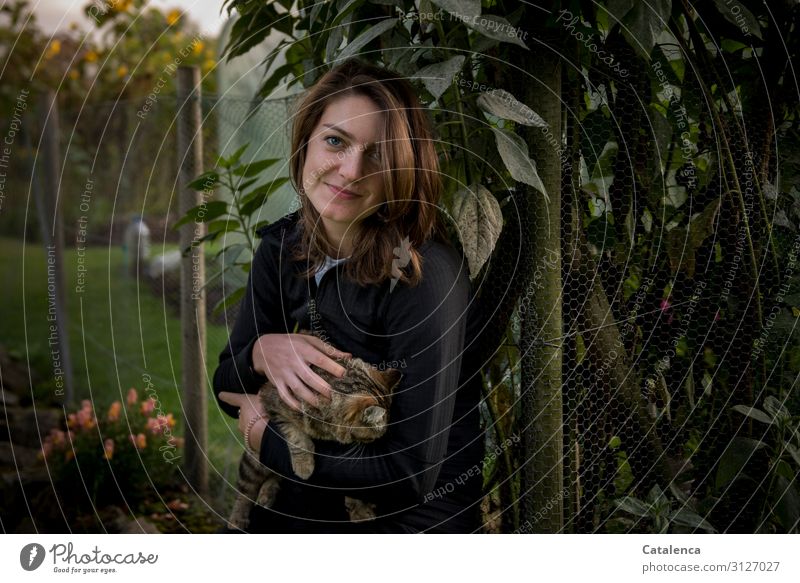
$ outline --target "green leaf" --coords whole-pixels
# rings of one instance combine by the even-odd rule
[[[462,55],[457,55],[445,61],[426,66],[416,72],[411,78],[420,79],[430,93],[431,93],[437,101],[441,96],[454,82],[456,76],[461,69],[466,58]]]
[[[492,193],[482,185],[479,184],[460,189],[454,196],[454,203],[453,214],[464,251],[468,261],[470,276],[474,279],[489,258],[501,233],[503,226],[503,217],[499,203]]]
[[[213,170],[202,174],[190,182],[187,186],[192,190],[203,192],[210,191],[214,188],[219,185],[219,174]]]
[[[800,466],[800,451],[793,443],[785,443],[785,448],[796,463]]]
[[[675,228],[667,233],[667,252],[672,270],[676,272],[680,269],[685,270],[689,277],[694,277],[696,252],[706,239],[713,234],[717,215],[721,204],[721,197],[712,201],[703,211],[692,217],[687,228]]]
[[[622,511],[641,517],[648,517],[650,513],[650,507],[646,504],[636,498],[629,496],[624,497],[614,501],[614,504]]]
[[[238,243],[236,244],[232,244],[220,251],[219,255],[222,257],[222,262],[223,270],[233,266],[242,253],[249,247],[244,244]]]
[[[227,296],[219,301],[214,307],[212,311],[212,316],[218,316],[225,310],[233,307],[240,302],[244,295],[246,290],[246,286],[242,286],[232,292]]]
[[[228,158],[220,156],[217,161],[217,165],[226,168],[230,168],[236,165],[245,151],[249,147],[249,143],[243,145],[239,148]]]
[[[243,227],[235,217],[229,216],[227,218],[210,222],[207,226],[208,234],[214,233],[220,235],[232,231],[236,231]]]
[[[612,17],[609,24],[613,28],[616,24],[621,23],[624,18],[632,9],[636,3],[636,0],[609,0],[604,4],[599,4],[598,7],[603,9]]]
[[[772,499],[775,514],[786,532],[796,532],[800,518],[800,496],[793,482],[782,476],[776,476],[772,492],[770,494]]]
[[[521,137],[515,133],[493,127],[492,130],[495,135],[498,151],[506,167],[514,180],[528,184],[542,193],[549,203],[549,198],[545,188],[538,174],[535,163],[529,158],[527,145]]]
[[[497,117],[515,122],[523,125],[544,128],[549,126],[539,115],[526,105],[518,101],[513,95],[506,91],[501,89],[497,89],[490,92],[484,92],[480,94],[477,100],[477,105],[489,113]]]
[[[746,416],[761,422],[771,425],[773,421],[772,417],[771,417],[759,409],[753,407],[749,407],[744,405],[734,405],[732,409]]]
[[[480,15],[481,11],[481,0],[431,0],[433,3],[442,8],[449,13],[459,17],[474,17]]]
[[[739,476],[747,464],[753,457],[757,451],[766,447],[766,443],[748,438],[736,436],[728,445],[721,457],[718,465],[715,483],[717,489],[720,489]]]
[[[694,512],[684,507],[681,507],[671,513],[670,518],[671,522],[692,528],[699,528],[708,532],[717,533],[716,529],[702,517]]]
[[[265,160],[256,161],[245,164],[238,167],[233,170],[233,174],[246,178],[259,175],[264,170],[279,161],[279,159],[263,159]]]
[[[211,201],[197,206],[189,210],[173,227],[174,229],[191,222],[196,222],[205,223],[226,214],[228,210],[228,203],[224,201]]]
[[[258,181],[258,177],[254,177],[245,181],[240,181],[234,184],[235,189],[240,193],[244,192],[248,188],[250,187]]]
[[[509,42],[528,49],[527,45],[519,38],[518,34],[521,30],[509,23],[506,19],[499,16],[491,15],[483,15],[474,20],[468,20],[464,21],[467,26],[478,32],[486,37],[503,42]]]
[[[648,2],[615,2],[615,12],[611,12],[616,18],[621,20],[621,30],[627,42],[646,60],[650,60],[650,54],[661,32],[666,28],[671,12],[672,0],[652,0]],[[630,4],[633,6],[626,13],[624,9]],[[624,16],[620,16],[624,11]]]
[[[760,24],[756,17],[746,8],[742,2],[736,2],[731,5],[730,0],[714,0],[714,4],[721,15],[729,22],[738,28],[744,36],[748,36],[748,34],[752,34],[763,40]],[[739,12],[734,12],[735,8]]]
[[[338,60],[343,60],[356,55],[366,46],[372,41],[394,27],[399,20],[396,18],[387,18],[372,26],[346,45],[344,49],[338,55]]]
[[[788,410],[782,401],[771,395],[765,398],[764,401],[763,406],[766,412],[770,415],[775,422],[786,421],[790,420],[791,416]]]
[[[247,217],[260,208],[273,193],[289,180],[288,177],[280,177],[274,179],[269,183],[256,188],[245,196],[242,200],[240,206],[241,213]]]

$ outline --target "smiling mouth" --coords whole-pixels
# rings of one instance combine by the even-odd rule
[[[346,189],[340,188],[330,184],[325,184],[338,196],[345,198],[355,198],[361,196],[358,194],[353,192]]]

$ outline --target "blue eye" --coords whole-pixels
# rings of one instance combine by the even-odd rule
[[[336,136],[329,136],[323,139],[330,145],[335,147],[341,144],[341,139]],[[335,144],[330,142],[329,140],[335,140],[340,143]]]

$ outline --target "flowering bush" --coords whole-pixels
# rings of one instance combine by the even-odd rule
[[[164,414],[153,397],[140,402],[136,389],[132,388],[128,392],[125,405],[116,400],[104,414],[95,411],[90,400],[83,400],[80,410],[67,416],[67,432],[56,428],[45,439],[40,456],[45,460],[57,485],[57,493],[65,495],[87,493],[93,502],[107,502],[122,499],[128,502],[138,499],[152,487],[158,488],[167,485],[174,477],[184,440],[171,434],[176,422],[172,414]]]

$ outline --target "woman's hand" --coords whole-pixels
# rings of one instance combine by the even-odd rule
[[[345,368],[336,362],[333,358],[352,358],[351,354],[342,352],[327,344],[317,337],[303,334],[267,334],[260,337],[253,346],[252,359],[255,371],[267,377],[276,387],[281,398],[289,407],[300,411],[300,400],[317,407],[320,397],[329,399],[332,390],[331,386],[311,369],[311,365],[315,365],[339,377],[345,375]]]
[[[219,399],[224,402],[239,408],[238,427],[244,437],[249,425],[250,429],[248,437],[250,442],[246,446],[259,453],[263,435],[268,421],[268,418],[263,408],[257,395],[226,392],[219,392]],[[257,419],[260,415],[261,419]]]

